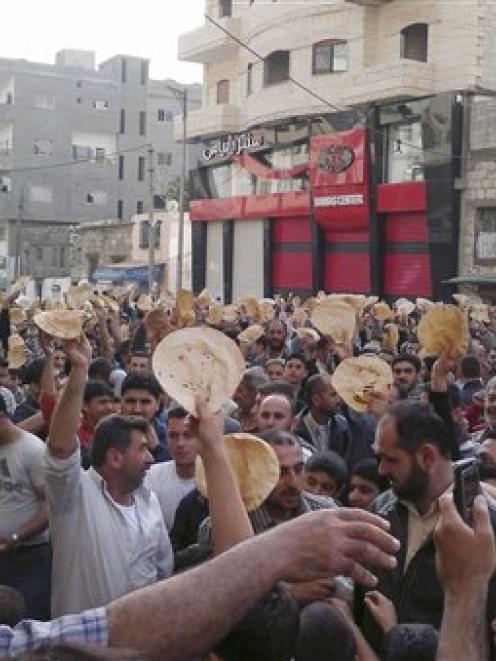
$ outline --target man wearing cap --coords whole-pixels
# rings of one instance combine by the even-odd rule
[[[92,445],[92,468],[85,472],[80,466],[81,460],[77,434],[83,402],[83,396],[91,354],[91,346],[86,337],[66,342],[64,348],[72,366],[68,381],[52,419],[45,461],[45,477],[53,544],[52,615],[56,616],[101,606],[113,599],[170,575],[172,568],[172,552],[157,496],[143,485],[147,469],[153,462],[147,443],[148,422],[139,416],[110,416],[102,420],[96,428]]]
[[[19,590],[26,600],[27,616],[40,619],[49,618],[50,586],[50,550],[48,536],[48,518],[45,495],[42,461],[45,448],[44,444],[39,438],[21,429],[11,422],[10,415],[15,404],[10,401],[10,412],[6,396],[13,398],[12,393],[1,387],[0,398],[0,584],[8,585]]]

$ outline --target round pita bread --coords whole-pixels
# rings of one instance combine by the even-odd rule
[[[236,305],[230,304],[223,307],[222,313],[222,320],[227,323],[235,323],[238,319],[238,309]]]
[[[188,290],[184,289],[179,289],[177,293],[176,300],[176,305],[178,312],[180,318],[183,319],[189,312],[194,306],[194,297],[192,292]]]
[[[28,276],[22,276],[15,282],[14,282],[10,290],[10,294],[19,293],[26,289],[30,281],[30,277]]]
[[[166,393],[192,414],[196,414],[196,396],[203,394],[212,410],[217,411],[232,397],[242,377],[245,367],[245,361],[235,342],[222,333],[210,328],[186,328],[171,333],[159,343],[153,355],[152,363],[154,372]]]
[[[22,308],[18,307],[11,307],[9,310],[9,315],[10,323],[17,326],[23,323],[26,319],[26,314]]]
[[[261,337],[265,334],[264,328],[257,324],[255,324],[248,327],[242,331],[237,336],[240,342],[242,342],[250,344],[255,341]]]
[[[489,308],[486,304],[477,303],[470,306],[470,318],[476,321],[486,323],[490,323]]]
[[[393,387],[393,374],[391,368],[386,362],[375,356],[360,356],[346,359],[339,364],[332,376],[332,384],[339,395],[348,406],[356,411],[363,413],[368,411],[371,394],[375,392],[386,393]]]
[[[82,335],[83,327],[83,313],[78,310],[51,310],[40,312],[34,316],[33,321],[43,332],[52,337],[59,339],[68,340],[77,339]]]
[[[374,304],[372,308],[372,312],[376,319],[380,321],[384,321],[394,319],[394,313],[386,302],[382,301]]]
[[[311,322],[319,332],[326,336],[330,336],[336,344],[344,344],[352,339],[354,335],[356,327],[356,310],[351,306],[345,303],[327,300],[317,304],[312,313],[311,318]]]
[[[154,306],[152,298],[148,295],[147,295],[142,294],[139,298],[137,302],[137,307],[139,311],[144,312],[148,312],[152,310]]]
[[[319,342],[320,336],[316,330],[312,328],[304,327],[299,327],[295,332],[297,337],[302,340],[306,339],[310,340],[314,342]]]
[[[330,294],[327,298],[327,300],[346,303],[347,304],[359,311],[364,308],[367,303],[367,298],[365,295],[349,294]]]
[[[11,334],[8,339],[8,352],[7,357],[9,365],[8,366],[9,369],[18,369],[26,363],[27,359],[26,347],[23,338],[18,334]]]
[[[415,309],[415,305],[411,300],[404,298],[400,298],[395,301],[394,306],[398,314],[403,316],[409,316]]]
[[[221,324],[223,319],[223,313],[221,305],[212,305],[209,309],[207,318],[206,320],[210,325],[217,326]]]
[[[165,309],[161,307],[158,307],[147,313],[144,322],[149,335],[158,341],[167,335],[171,329],[170,319]]]
[[[433,306],[422,318],[417,329],[417,337],[422,347],[428,354],[437,356],[447,352],[447,357],[457,360],[466,353],[468,346],[468,331],[465,317],[456,305],[441,305]]]
[[[235,433],[224,436],[223,441],[232,466],[243,502],[247,511],[251,511],[259,507],[267,498],[278,482],[280,474],[280,466],[276,453],[270,445],[252,434],[244,433]],[[196,480],[199,491],[206,497],[208,497],[204,468],[201,459],[197,456],[196,465]]]

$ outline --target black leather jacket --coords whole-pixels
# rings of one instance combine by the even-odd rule
[[[391,489],[377,497],[370,509],[390,522],[390,533],[401,541],[401,548],[397,556],[398,564],[394,570],[371,569],[379,579],[377,589],[393,602],[397,613],[398,623],[421,623],[430,624],[439,629],[442,620],[444,597],[443,587],[437,576],[435,564],[435,545],[431,534],[409,563],[408,568],[404,571],[407,546],[408,522],[408,511]],[[358,586],[355,589],[355,615],[364,635],[377,652],[381,653],[383,634],[363,602],[364,590]],[[496,579],[494,575],[489,585],[487,611],[488,624],[496,615]],[[496,502],[489,499],[489,506],[493,529],[496,529]],[[494,649],[490,658],[494,659]]]

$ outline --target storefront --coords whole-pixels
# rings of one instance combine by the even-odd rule
[[[241,295],[270,296],[277,292],[309,295],[319,289],[334,291],[372,292],[390,298],[401,296],[449,297],[451,287],[441,282],[457,274],[459,196],[454,184],[461,158],[463,105],[452,94],[294,121],[277,127],[264,127],[239,136],[229,136],[207,145],[201,166],[191,176],[196,198],[190,204],[193,241],[193,284],[195,291],[205,287],[228,302]]]

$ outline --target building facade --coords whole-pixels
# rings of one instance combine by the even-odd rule
[[[207,0],[205,25],[179,38],[179,59],[204,63],[202,107],[188,116],[188,139],[205,141],[201,166],[192,173],[194,197],[191,206],[195,290],[205,285],[228,300],[247,293],[261,296],[290,291],[306,294],[321,288],[337,291],[373,292],[385,297],[410,296],[448,297],[453,288],[444,282],[458,273],[461,208],[465,206],[471,109],[475,98],[496,91],[496,6],[487,0],[464,3],[429,2],[415,3],[405,0],[342,0],[332,3],[282,1],[234,3],[229,0]],[[182,132],[181,122],[176,120],[176,136]]]
[[[149,79],[147,59],[118,55],[96,67],[94,52],[66,50],[57,53],[55,65],[33,63],[22,60],[0,59],[0,285],[13,277],[16,268],[40,281],[44,278],[68,276],[70,271],[70,245],[73,228],[80,223],[108,218],[126,222],[135,214],[147,211],[150,204],[149,169],[152,162],[155,170],[155,205],[162,208],[169,183],[179,175],[181,163],[181,146],[174,141],[173,117],[182,111],[181,93],[184,86],[172,80],[157,81]],[[188,89],[191,109],[199,105],[200,85],[190,85]],[[193,146],[189,151],[192,167],[198,153]]]

